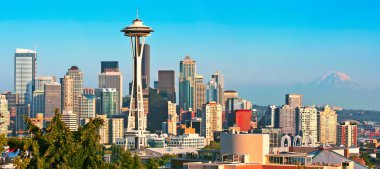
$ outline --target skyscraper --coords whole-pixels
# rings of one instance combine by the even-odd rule
[[[216,73],[212,75],[212,80],[215,81],[217,90],[217,97],[215,101],[219,104],[220,104],[224,107],[224,79],[224,75],[222,75],[220,71],[217,71]]]
[[[150,85],[150,46],[149,44],[145,44],[143,49],[142,58],[142,68],[141,72],[142,84],[143,89],[149,89]],[[140,45],[141,47],[141,44]]]
[[[79,108],[79,104],[78,99],[83,93],[83,74],[80,69],[76,66],[73,66],[67,71],[66,75],[69,75],[73,80],[73,112],[77,114],[78,114]]]
[[[212,79],[213,80],[210,80],[207,86],[207,100],[208,102],[215,101],[213,102],[218,102],[219,96],[218,85],[216,81]]]
[[[317,110],[314,106],[312,107],[300,107],[296,108],[296,113],[299,114],[299,126],[300,124],[299,131],[298,130],[299,134],[300,135],[302,136],[303,143],[309,144],[313,144],[319,140],[317,140],[318,136],[317,130],[318,132],[317,123]]]
[[[206,94],[206,84],[203,83],[203,76],[199,75],[196,75],[195,78],[195,100],[194,111],[195,111],[199,114],[202,110],[202,106],[207,103]]]
[[[35,89],[35,81],[37,66],[37,54],[35,51],[28,49],[21,49],[17,48],[16,51],[15,56],[14,83],[15,87],[14,85],[15,92],[19,94],[20,99],[19,102],[22,103],[30,104],[32,99],[32,93]]]
[[[304,97],[300,94],[286,94],[285,103],[285,104],[290,106],[291,108],[302,107],[302,97]]]
[[[54,76],[38,76],[36,79],[35,84],[36,88],[35,86],[35,90],[43,90],[44,88],[44,84],[50,82],[56,82],[56,77]]]
[[[146,125],[146,114],[144,111],[143,88],[144,82],[142,82],[142,76],[147,76],[150,72],[145,70],[145,74],[142,73],[143,70],[142,65],[147,65],[147,59],[145,59],[145,63],[142,63],[143,56],[145,51],[144,49],[145,45],[145,37],[150,35],[150,33],[154,31],[150,27],[143,25],[142,20],[138,19],[133,20],[132,25],[126,27],[120,32],[124,32],[124,35],[129,37],[131,41],[132,52],[133,62],[133,76],[131,98],[131,102],[129,115],[128,124],[134,115],[134,130],[128,130],[126,134],[129,138],[133,137],[134,141],[135,149],[140,149],[141,147],[146,145],[146,133],[145,129]],[[149,81],[148,77],[146,81]],[[127,148],[127,143],[125,148]]]
[[[49,82],[51,83],[46,83],[44,89],[45,93],[44,94],[45,105],[45,109],[44,113],[45,121],[51,121],[55,114],[55,109],[60,109],[61,107],[61,86],[59,83],[55,82]]]
[[[6,136],[9,132],[8,127],[9,129],[10,123],[10,113],[8,109],[8,102],[5,95],[0,95],[0,134],[5,134]]]
[[[224,94],[223,98],[224,96],[224,101],[222,101],[226,104],[227,99],[232,98],[238,98],[238,92],[234,90],[225,90],[223,96]]]
[[[355,146],[356,148],[357,144],[357,130],[358,130],[356,122],[344,121],[337,126],[337,145],[341,146],[342,145],[348,147]]]
[[[33,102],[31,106],[32,111],[31,116],[32,117],[37,117],[35,116],[39,113],[44,113],[45,109],[44,91],[45,90],[38,89],[33,92]]]
[[[179,105],[182,110],[188,111],[190,107],[191,108],[194,108],[195,100],[195,81],[194,79],[196,75],[196,61],[192,60],[189,56],[185,56],[184,60],[180,61],[180,65],[179,86]]]
[[[119,112],[121,110],[123,94],[123,77],[121,72],[117,69],[107,69],[107,70],[99,75],[99,88],[115,88],[118,93],[119,98],[117,99],[118,105]]]
[[[202,115],[202,128],[201,135],[205,137],[209,145],[210,141],[214,141],[214,132],[218,131],[222,131],[222,107],[221,105],[216,103],[217,102],[211,102],[205,105],[204,104]]]
[[[325,144],[336,144],[337,127],[337,115],[335,111],[327,105],[324,109],[323,111],[319,112],[319,116],[318,121],[319,119],[318,128],[318,139],[320,143]]]
[[[289,134],[295,137],[298,132],[297,132],[299,129],[299,114],[296,113],[296,110],[288,105],[284,105],[284,106],[276,108],[275,114],[276,112],[275,119],[275,128],[281,128],[281,132],[285,134]]]
[[[108,116],[106,117],[111,117],[112,115],[119,114],[120,110],[117,108],[119,108],[119,104],[118,100],[119,100],[118,92],[113,88],[102,88],[101,91],[101,114],[106,115]]]
[[[167,98],[167,100],[173,102],[171,103],[176,103],[176,99],[175,84],[175,72],[172,70],[159,70],[158,73],[158,91],[160,95],[164,98]]]
[[[101,73],[108,72],[120,71],[119,70],[119,66],[118,61],[101,61]]]
[[[16,107],[16,112],[15,125],[15,129],[14,129],[16,134],[19,135],[23,135],[27,131],[27,127],[25,119],[25,117],[29,117],[30,107],[30,105],[28,104],[17,104]]]
[[[62,78],[60,78],[61,88],[61,112],[66,111],[73,111],[74,109],[74,84],[73,79],[71,76],[67,75]]]
[[[88,118],[95,118],[96,110],[96,105],[95,100],[96,100],[94,95],[84,94],[79,97],[79,114],[78,112],[79,117],[78,117],[80,120]]]

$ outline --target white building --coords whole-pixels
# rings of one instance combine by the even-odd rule
[[[9,133],[9,132],[8,128],[10,124],[10,114],[8,110],[8,102],[5,95],[0,95],[0,134],[5,134]]]
[[[169,146],[167,147],[188,147],[199,148],[199,149],[204,147],[205,145],[205,138],[200,136],[197,134],[184,134],[180,136],[173,136],[169,137],[167,145]]]
[[[298,114],[299,112],[300,122],[300,132],[302,136],[302,142],[305,144],[313,143],[317,142],[318,135],[317,119],[317,110],[314,106],[312,107],[301,107],[297,108]]]
[[[78,127],[77,115],[71,110],[67,111],[63,111],[63,113],[61,119],[66,125],[70,130],[71,131],[77,131]]]

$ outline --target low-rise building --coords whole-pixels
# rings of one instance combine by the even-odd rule
[[[168,147],[188,147],[199,148],[203,148],[205,145],[205,138],[200,136],[197,134],[184,134],[180,136],[172,136],[168,138]]]

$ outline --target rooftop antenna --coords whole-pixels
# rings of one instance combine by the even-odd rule
[[[140,18],[138,16],[138,7],[136,10],[136,19]]]

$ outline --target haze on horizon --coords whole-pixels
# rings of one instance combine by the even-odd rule
[[[209,79],[212,73],[219,69],[225,76],[225,88],[237,90],[241,96],[257,104],[263,105],[274,104],[279,105],[284,104],[284,93],[299,92],[294,86],[301,84],[308,84],[328,72],[335,70],[345,73],[364,88],[360,95],[354,94],[344,98],[339,97],[333,93],[324,97],[313,97],[311,93],[304,96],[306,104],[330,104],[351,108],[380,109],[379,101],[380,97],[380,52],[378,48],[380,41],[380,12],[378,8],[380,2],[330,1],[266,1],[260,2],[202,1],[198,0],[186,2],[170,1],[90,1],[76,1],[70,0],[58,3],[45,0],[18,2],[5,0],[0,3],[0,56],[2,67],[0,74],[0,91],[13,90],[13,75],[14,53],[16,48],[37,48],[38,56],[38,74],[62,77],[71,65],[78,65],[85,75],[84,87],[97,87],[97,76],[100,72],[100,60],[119,60],[125,83],[131,80],[131,60],[129,42],[119,31],[130,23],[136,16],[136,8],[139,8],[139,17],[156,31],[146,40],[151,45],[151,69],[152,81],[157,79],[157,70],[169,69],[175,70],[178,77],[179,61],[189,54],[197,63],[197,73]],[[123,85],[126,91],[128,85]]]

